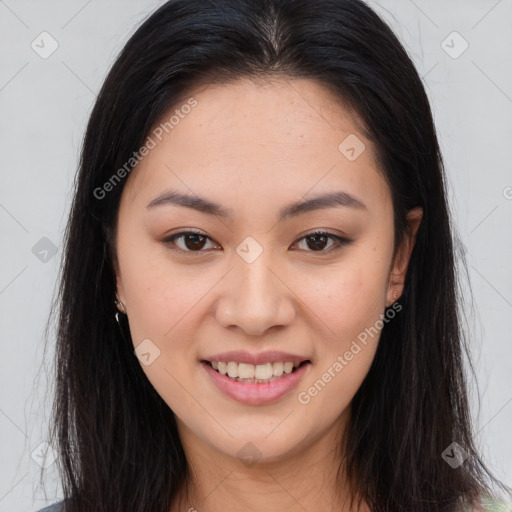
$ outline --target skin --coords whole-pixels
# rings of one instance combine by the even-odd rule
[[[328,89],[310,79],[281,79],[263,84],[245,80],[190,91],[198,103],[132,171],[122,195],[118,217],[115,266],[118,296],[125,305],[134,347],[149,338],[161,353],[149,366],[141,365],[149,380],[175,414],[181,438],[193,476],[190,495],[181,494],[170,512],[194,509],[205,511],[236,510],[273,512],[315,510],[349,510],[345,499],[349,487],[343,482],[340,503],[336,503],[336,471],[340,462],[334,449],[350,415],[350,402],[370,369],[380,334],[374,336],[308,404],[299,403],[297,395],[314,384],[368,327],[373,326],[400,295],[422,210],[414,208],[407,217],[411,231],[393,258],[393,207],[389,188],[376,165],[371,143],[360,133],[356,118]],[[296,388],[273,404],[245,405],[221,394],[199,362],[213,353],[245,349],[251,352],[279,350],[301,354],[312,363]],[[344,206],[313,211],[277,222],[278,210],[293,202],[331,191],[346,191],[367,205],[363,210]],[[172,204],[146,209],[148,203],[169,188],[209,199],[232,210],[232,221]],[[348,134],[356,134],[367,148],[352,162],[337,149]],[[235,250],[250,235],[264,250],[256,260],[248,264]],[[337,249],[332,238],[318,241],[303,237],[319,228],[354,241]],[[250,442],[261,455],[256,464],[247,466],[236,453]],[[184,237],[166,245],[161,239],[189,229],[201,232],[210,238],[196,240]]]

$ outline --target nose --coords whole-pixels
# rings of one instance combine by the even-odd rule
[[[236,327],[242,330],[248,335],[261,336],[271,328],[282,327],[290,324],[296,315],[295,297],[292,284],[288,282],[277,264],[264,252],[254,261],[249,263],[235,255],[234,267],[228,274],[219,292],[220,297],[217,303],[216,317],[219,323],[224,327],[232,329]]]

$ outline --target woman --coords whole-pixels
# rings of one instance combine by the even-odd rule
[[[57,388],[52,435],[61,452],[60,465],[67,512],[260,510],[425,511],[490,510],[491,483],[510,491],[490,474],[474,447],[462,361],[466,347],[460,328],[451,225],[445,194],[443,165],[427,96],[410,58],[388,26],[364,3],[354,0],[220,0],[170,0],[149,17],[127,43],[102,86],[87,128],[74,200],[66,235],[57,348]]]

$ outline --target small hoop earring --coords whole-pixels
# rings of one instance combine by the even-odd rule
[[[125,343],[128,343],[128,341],[123,331],[124,331],[121,321],[120,317],[119,316],[119,312],[116,312],[115,315],[115,319],[118,325],[118,326],[121,336]]]

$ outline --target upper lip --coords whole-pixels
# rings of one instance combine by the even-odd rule
[[[209,356],[203,359],[204,361],[234,362],[243,363],[256,365],[261,364],[279,362],[297,362],[308,361],[309,359],[301,355],[277,351],[268,351],[255,354],[245,351],[230,351]]]

